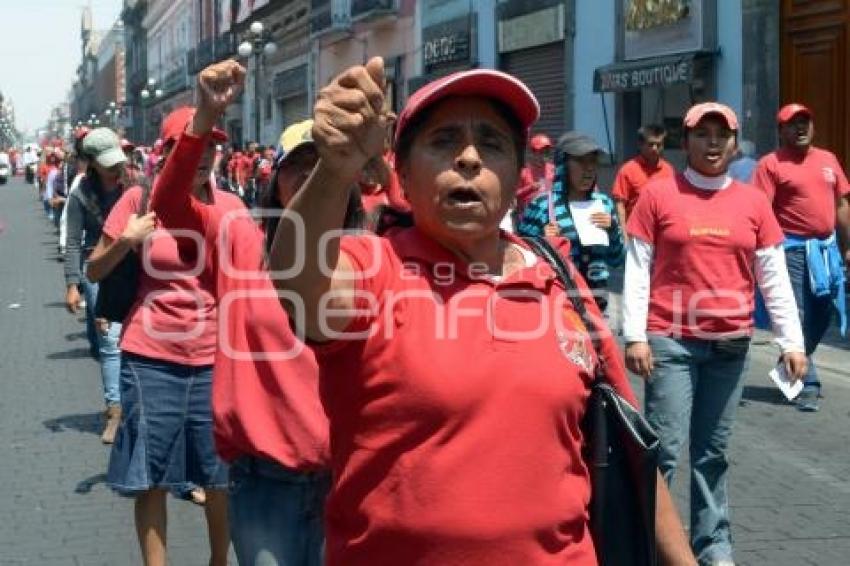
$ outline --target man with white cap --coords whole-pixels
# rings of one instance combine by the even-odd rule
[[[843,169],[836,157],[829,151],[813,146],[814,128],[812,110],[801,104],[793,103],[782,107],[777,116],[780,148],[762,158],[755,171],[753,183],[764,191],[772,202],[773,210],[785,235],[785,255],[805,338],[805,349],[810,362],[804,388],[797,400],[797,409],[806,412],[818,411],[821,385],[811,357],[830,326],[833,310],[838,311],[841,333],[846,331],[846,313],[843,264],[850,255],[846,255],[843,263],[838,245],[840,240],[846,248],[850,243],[850,185]]]

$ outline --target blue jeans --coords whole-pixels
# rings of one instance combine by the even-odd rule
[[[104,400],[107,405],[120,404],[120,388],[121,354],[119,343],[122,327],[121,323],[110,322],[106,331],[99,334],[99,357],[102,377]]]
[[[100,334],[95,323],[95,309],[98,291],[98,285],[90,281],[83,274],[80,283],[86,303],[86,330],[91,350],[97,354],[101,367],[104,400],[107,405],[120,403],[120,378],[121,364],[119,343],[122,326],[118,323],[110,323],[107,332]]]
[[[99,334],[95,322],[95,306],[98,290],[98,284],[90,281],[84,274],[80,280],[79,287],[86,304],[85,308],[86,320],[86,333],[89,344],[89,349],[93,356],[98,356],[100,345]],[[83,273],[85,273],[85,264],[83,267]]]
[[[321,566],[324,561],[324,541],[323,518],[325,500],[330,486],[330,476],[328,472],[303,473],[285,468],[270,460],[245,457],[234,462],[230,469],[229,521],[233,546],[240,566]]]
[[[742,393],[745,372],[748,364],[748,342],[741,343],[734,351],[721,350],[722,344],[714,341],[649,336],[649,343],[656,364],[646,385],[645,410],[647,419],[659,434],[661,447],[658,467],[669,485],[674,479],[679,453],[687,440],[690,446],[691,481],[690,492],[690,526],[691,544],[701,564],[732,558],[732,544],[728,505],[727,482],[728,461],[726,455],[735,415]]]
[[[788,272],[794,294],[803,331],[805,344],[805,352],[809,360],[808,370],[804,382],[805,386],[815,387],[819,389],[821,385],[812,359],[812,355],[823,338],[830,325],[834,308],[831,297],[817,297],[812,293],[807,264],[805,247],[786,249],[785,253]]]

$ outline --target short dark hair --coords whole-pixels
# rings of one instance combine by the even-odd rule
[[[658,124],[647,124],[638,129],[637,133],[639,142],[645,142],[650,137],[659,137],[666,136],[667,132],[666,128],[662,125]]]

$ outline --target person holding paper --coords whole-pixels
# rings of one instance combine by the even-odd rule
[[[551,190],[536,197],[527,207],[518,225],[518,233],[524,236],[560,236],[571,241],[571,258],[593,291],[598,305],[603,312],[607,305],[607,291],[610,269],[621,266],[625,257],[623,236],[612,199],[607,195],[597,190],[597,177],[599,158],[605,152],[590,136],[577,132],[568,132],[560,138],[557,145],[555,179]]]
[[[646,185],[627,223],[629,239],[624,288],[623,321],[627,368],[646,379],[645,414],[661,438],[659,468],[667,483],[673,480],[681,447],[689,441],[691,473],[691,544],[701,565],[733,566],[727,487],[728,464],[726,452],[746,373],[753,322],[755,283],[760,286],[780,346],[785,369],[792,380],[800,380],[806,372],[803,336],[782,248],[783,234],[764,193],[730,178],[727,168],[737,149],[738,121],[734,111],[721,104],[710,102],[693,106],[684,117],[684,147],[688,160],[687,170],[673,178],[660,179]]]

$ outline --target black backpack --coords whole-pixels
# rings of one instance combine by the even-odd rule
[[[136,250],[130,250],[108,275],[100,281],[95,306],[95,317],[104,318],[111,322],[123,323],[135,302],[137,295],[141,260]],[[104,216],[98,204],[83,191],[80,191],[80,198],[86,208],[103,224]],[[142,193],[137,214],[142,215],[146,214],[151,190],[150,182],[143,182],[142,187]]]

